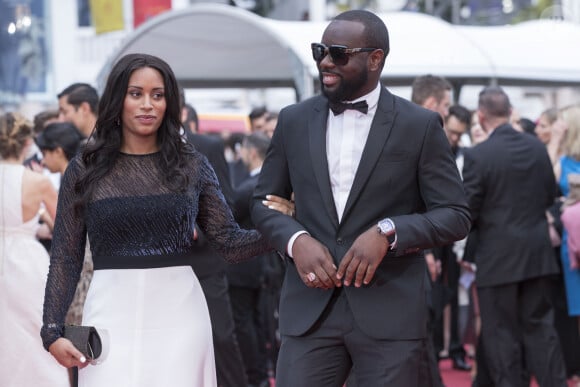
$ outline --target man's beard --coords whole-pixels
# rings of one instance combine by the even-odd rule
[[[322,93],[326,96],[329,101],[333,102],[350,101],[354,99],[353,96],[367,83],[368,79],[368,73],[364,72],[361,72],[359,77],[353,80],[347,81],[342,77],[338,87],[336,90],[330,91],[327,89],[325,87],[322,80],[322,74],[319,74],[319,78],[321,83],[322,89]]]

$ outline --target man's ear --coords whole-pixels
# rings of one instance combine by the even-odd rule
[[[89,114],[91,113],[91,109],[89,103],[85,101],[86,102],[81,102],[80,106],[79,104],[79,109],[85,114]]]
[[[427,97],[422,105],[422,107],[423,107],[429,110],[435,111],[435,109],[438,103],[437,98],[436,100],[435,96],[431,96]]]
[[[380,71],[381,69],[380,63],[381,64],[382,63],[384,56],[384,51],[379,49],[378,49],[374,51],[369,55],[369,71]]]

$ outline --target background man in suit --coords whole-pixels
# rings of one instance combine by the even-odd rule
[[[248,262],[228,265],[227,271],[229,284],[229,291],[236,328],[236,333],[250,386],[269,386],[266,350],[266,341],[273,348],[277,346],[274,339],[274,332],[269,333],[267,328],[274,317],[274,310],[268,307],[275,303],[266,298],[271,295],[268,286],[275,285],[266,282],[266,276],[274,274],[271,270],[266,270],[277,263],[279,268],[280,257],[274,253],[259,256]],[[253,194],[268,147],[271,140],[263,132],[256,132],[244,137],[240,151],[241,157],[249,172],[249,176],[236,189],[236,199],[234,203],[236,218],[241,227],[248,229],[255,229],[250,214],[250,208]]]
[[[248,116],[250,127],[250,133],[262,132],[265,127],[269,113],[266,106],[259,106],[252,109]],[[232,187],[236,187],[249,177],[249,173],[242,159],[238,159],[229,163],[230,177]]]
[[[465,240],[454,244],[439,247],[434,249],[435,253],[440,255],[442,266],[441,275],[439,281],[447,288],[449,293],[442,304],[449,304],[449,333],[448,354],[452,361],[453,368],[466,371],[471,370],[471,366],[465,361],[466,353],[463,344],[463,338],[460,331],[459,314],[459,281],[461,273],[461,266],[458,260],[456,244],[462,247],[464,246]],[[444,129],[456,162],[457,167],[461,175],[463,168],[463,148],[461,145],[461,138],[463,134],[467,132],[471,122],[471,113],[468,109],[461,105],[456,104],[449,107],[449,113],[444,122]],[[445,347],[444,342],[444,326],[442,318],[437,330],[440,335],[440,339],[437,343],[436,349],[441,350]]]
[[[247,387],[247,378],[244,368],[241,354],[235,334],[235,327],[228,290],[228,284],[226,274],[226,264],[224,260],[209,244],[202,232],[198,228],[196,242],[192,250],[190,263],[197,277],[204,292],[208,306],[212,328],[218,386],[223,387]],[[185,132],[188,141],[207,158],[215,172],[223,194],[232,209],[234,194],[230,184],[228,167],[224,155],[224,145],[219,138],[191,132],[191,126],[187,125]],[[181,105],[185,107],[183,89],[181,95]]]
[[[445,289],[442,285],[441,276],[443,261],[439,248],[435,249],[428,249],[424,251],[430,283],[426,290],[426,296],[428,301],[427,338],[425,342],[424,355],[420,366],[421,384],[427,387],[444,387],[438,366],[439,354],[443,347],[443,320],[444,298]],[[449,113],[452,85],[443,77],[427,74],[415,78],[412,85],[411,101],[424,108],[438,113],[445,122]],[[437,345],[439,337],[442,345]]]
[[[439,113],[442,119],[445,121],[449,113],[449,109],[451,102],[451,95],[452,85],[445,79],[441,77],[427,74],[415,78],[412,84],[412,88],[411,101],[426,109]],[[431,280],[435,281],[441,272],[441,264],[440,257],[435,257],[432,251],[426,250],[425,255],[428,269]]]
[[[439,290],[434,298],[435,314],[438,318],[435,322],[435,350],[438,355],[445,349],[455,369],[467,371],[471,370],[471,366],[465,361],[466,355],[459,327],[459,315],[458,294],[461,269],[456,252],[456,244],[451,244],[432,249],[434,254],[441,263],[441,273],[433,287]],[[448,110],[448,114],[444,121],[444,129],[456,162],[457,167],[461,174],[463,167],[463,149],[460,145],[461,136],[466,133],[471,121],[471,114],[468,109],[460,105],[452,105]],[[448,346],[445,345],[445,319],[448,319],[449,332],[449,339]],[[464,243],[458,242],[462,247]],[[444,313],[445,308],[449,312]]]
[[[496,387],[521,385],[523,357],[527,368],[536,378],[540,386],[567,386],[561,351],[553,322],[553,311],[550,298],[550,275],[558,272],[549,236],[546,211],[553,202],[556,192],[555,181],[550,160],[545,147],[538,139],[515,131],[509,123],[511,107],[508,97],[500,87],[487,87],[480,93],[477,112],[480,124],[489,135],[488,140],[464,152],[464,182],[473,221],[478,233],[475,256],[477,267],[476,279],[482,324],[481,337],[488,366]]]
[[[257,227],[277,249],[288,254],[288,264],[280,301],[280,327],[282,342],[277,368],[277,387],[307,386],[332,387],[342,386],[352,366],[360,386],[419,386],[417,369],[426,329],[425,264],[422,249],[462,238],[468,233],[470,220],[461,182],[438,115],[392,95],[380,85],[379,78],[389,49],[388,32],[382,20],[371,12],[356,10],[340,14],[326,27],[321,44],[312,44],[313,55],[318,65],[324,95],[282,109],[255,193],[252,216]],[[261,204],[269,193],[289,199],[294,191],[295,219]],[[347,101],[355,104],[346,106],[340,101]]]

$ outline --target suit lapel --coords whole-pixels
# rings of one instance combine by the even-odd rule
[[[376,111],[362,155],[345,207],[342,219],[346,219],[357,200],[362,190],[366,184],[384,148],[384,146],[390,134],[395,118],[396,114],[394,110],[394,96],[383,87],[382,87]]]
[[[309,130],[309,146],[313,169],[321,196],[326,210],[336,226],[338,226],[338,218],[331,188],[327,156],[326,141],[327,122],[328,112],[328,104],[325,98],[319,97],[314,107],[311,115],[308,120]]]

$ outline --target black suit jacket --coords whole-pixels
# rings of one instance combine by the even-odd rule
[[[250,176],[246,166],[241,159],[228,163],[230,178],[231,185],[234,187],[238,187],[242,182]]]
[[[228,280],[230,285],[234,286],[252,288],[261,288],[263,281],[265,260],[268,256],[264,255],[243,263],[231,264],[227,266]],[[254,229],[255,227],[251,219],[250,212],[250,207],[253,195],[254,189],[257,183],[259,175],[254,175],[246,178],[234,191],[235,196],[234,203],[234,211],[236,215],[236,220],[241,227],[245,229]]]
[[[456,165],[438,115],[415,105],[382,89],[377,109],[341,222],[339,223],[331,189],[326,150],[326,128],[329,108],[326,98],[318,96],[283,109],[280,113],[277,126],[255,192],[252,216],[257,227],[277,250],[286,252],[289,240],[296,232],[305,230],[328,248],[337,266],[356,238],[383,218],[390,217],[397,227],[398,249],[384,258],[370,284],[361,288],[347,287],[345,291],[355,318],[361,329],[372,337],[383,339],[416,339],[424,337],[426,324],[425,275],[426,267],[421,249],[449,243],[466,236],[470,224],[468,210]],[[280,302],[280,329],[283,334],[303,335],[319,318],[330,299],[332,291],[309,288],[302,282],[291,259],[289,259]],[[268,193],[288,198],[295,193],[296,215],[294,219],[271,210],[260,203]]]
[[[537,138],[516,132],[510,125],[506,124],[495,129],[487,140],[464,153],[464,185],[478,238],[474,253],[477,266],[476,284],[481,287],[512,283],[536,277],[557,273],[558,269],[549,237],[546,211],[553,203],[556,193],[556,185],[552,167],[546,148]]]
[[[232,207],[234,194],[230,182],[228,166],[224,154],[224,145],[221,139],[212,137],[208,135],[195,134],[187,131],[187,140],[201,153],[207,158],[214,170],[227,203]],[[223,258],[212,248],[201,230],[197,227],[198,237],[191,250],[192,260],[191,258],[190,263],[197,277],[201,279],[217,273],[225,273],[226,268],[226,264]]]

